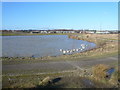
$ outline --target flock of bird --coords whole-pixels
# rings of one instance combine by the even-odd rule
[[[66,50],[60,49],[60,53],[61,52],[64,54],[71,54],[76,51],[81,51],[85,49],[87,45],[83,44],[81,44],[81,48],[73,49],[69,50],[71,49]]]

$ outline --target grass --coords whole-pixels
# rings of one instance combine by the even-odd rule
[[[38,86],[41,81],[45,78],[49,76],[51,78],[53,78],[61,76],[67,76],[71,73],[68,72],[66,73],[56,73],[52,74],[54,73],[50,74],[52,73],[47,74],[37,75],[36,74],[32,75],[31,74],[27,75],[21,74],[23,75],[15,76],[3,76],[3,81],[4,79],[3,83],[3,87],[6,88],[18,88],[16,87],[23,88],[32,88]]]
[[[88,51],[81,53],[79,53],[71,55],[66,55],[55,57],[48,57],[50,58],[46,57],[42,59],[40,58],[33,59],[35,58],[28,59],[30,58],[26,59],[28,58],[21,59],[19,58],[2,58],[2,64],[4,65],[8,65],[21,64],[25,64],[30,63],[28,64],[33,63],[44,63],[48,62],[61,61],[61,60],[64,61],[68,60],[71,61],[75,60],[73,61],[77,60],[75,61],[80,60],[95,60],[101,58],[105,58],[110,56],[114,56],[118,54],[117,52],[113,52],[105,53],[107,52],[101,53],[102,52],[97,52],[97,49],[94,53],[94,49],[93,51]],[[98,53],[95,53],[96,52]]]
[[[91,70],[92,74],[92,76],[88,76],[88,78],[96,83],[98,83],[99,82],[104,84],[105,85],[109,85],[107,84],[111,85],[109,87],[111,86],[115,88],[116,87],[117,88],[119,84],[120,86],[120,81],[118,83],[118,80],[120,80],[120,75],[119,76],[120,71],[118,69],[118,65],[116,64],[113,66],[109,65],[109,66],[106,64],[99,64],[94,66],[93,66]],[[112,68],[116,69],[115,70],[108,79],[106,76],[109,75],[105,72],[110,69]]]
[[[81,77],[80,75],[82,75],[77,71],[75,72],[71,72],[59,73],[55,73],[41,74],[43,75],[37,74],[24,74],[16,76],[7,76],[9,75],[5,76],[3,74],[3,87],[6,88],[38,88],[42,87],[46,88],[48,87],[63,88],[90,88],[88,87],[93,88],[107,88],[105,87],[109,88],[115,86],[116,86],[117,82],[116,84],[116,71],[115,74],[113,74],[111,79],[110,80],[106,80],[102,78],[102,79],[98,77],[96,78],[98,79],[91,77],[83,77],[85,76]],[[60,77],[62,78],[61,81],[60,81],[55,84],[45,84],[43,85],[39,83],[44,80],[46,77],[50,77],[50,80]],[[104,70],[102,70],[107,68],[106,67],[106,65],[97,65],[102,68],[97,68],[96,68],[98,72],[100,71],[98,69],[104,68],[101,70],[102,71],[104,72]],[[93,87],[89,82],[89,85],[87,81],[89,80],[93,83],[94,83]],[[92,66],[95,67],[97,66]]]
[[[58,88],[107,88],[105,87],[110,88],[114,86],[115,85],[111,84],[111,82],[100,79],[102,80],[100,80],[88,77],[80,77],[79,74],[78,75],[75,71],[74,73],[68,72],[70,73],[55,73],[53,74],[49,73],[51,74],[35,75],[29,75],[13,76],[3,76],[4,81],[3,82],[3,87],[6,88],[38,88],[42,87],[47,88],[47,87]],[[61,80],[57,82],[57,80],[55,84],[48,84],[48,82],[54,79],[59,78],[60,76]],[[49,77],[49,81],[48,79],[44,84],[45,85],[41,84],[41,81],[44,81],[46,77]],[[93,83],[93,85],[90,84]]]
[[[28,33],[16,32],[17,33],[9,32],[4,32],[0,34],[0,36],[26,36],[39,35],[69,35],[69,33],[32,33],[34,34]]]
[[[81,56],[85,56],[84,55],[91,57],[103,57],[109,55],[107,56],[111,55],[115,55],[116,54],[117,56],[118,52],[118,34],[106,34],[108,35],[104,34],[96,34],[98,35],[94,34],[90,35],[92,34],[86,34],[84,35],[78,35],[74,36],[70,36],[68,37],[81,40],[85,40],[90,42],[94,42],[97,46],[97,48],[91,50],[81,53]],[[113,39],[117,41],[112,41],[110,40],[114,40]]]
[[[109,68],[108,65],[100,64],[99,65],[95,65],[92,69],[93,76],[97,78],[102,79],[106,78],[107,74],[106,72]]]

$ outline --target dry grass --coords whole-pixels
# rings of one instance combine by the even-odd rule
[[[81,34],[79,35],[69,35],[69,39],[70,38],[81,40],[86,40],[87,41],[96,43],[98,45],[106,44],[104,43],[107,42],[110,40],[118,40],[118,34]]]
[[[43,86],[48,84],[50,80],[50,77],[49,76],[45,77],[41,82],[40,80],[39,85]]]
[[[115,85],[119,84],[118,79],[118,70],[116,70],[112,75],[109,81],[109,83],[113,84],[111,85]]]
[[[118,50],[118,34],[83,34],[79,35],[72,35],[68,37],[75,39],[83,40],[91,42],[94,42],[97,46],[97,48],[78,54],[81,56],[95,57],[102,56],[107,55],[105,56],[112,54],[116,54],[117,56]]]
[[[106,78],[107,72],[106,74],[106,70],[108,70],[109,66],[102,64],[98,64],[100,65],[94,65],[96,66],[92,67],[92,70],[93,76],[97,78],[98,79],[102,79]]]
[[[107,75],[108,77],[107,70],[111,69],[110,68],[110,66],[103,64],[98,64],[100,65],[96,65],[92,67],[92,74],[93,74],[91,78],[90,76],[91,80],[100,82],[106,84],[104,85],[110,84],[112,86],[118,87],[118,84],[120,84],[118,81],[118,66],[115,66],[114,70],[115,68],[115,70],[110,76],[108,79]]]

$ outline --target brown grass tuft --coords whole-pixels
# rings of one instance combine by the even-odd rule
[[[109,68],[109,66],[102,64],[98,64],[100,65],[94,65],[96,66],[92,67],[92,72],[94,77],[98,79],[104,79],[106,76],[107,75],[106,70],[110,69]]]

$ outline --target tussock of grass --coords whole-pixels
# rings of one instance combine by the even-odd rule
[[[107,71],[107,70],[111,68],[110,66],[103,64],[99,64],[92,67],[92,74],[93,74],[91,78],[90,76],[90,79],[96,82],[96,81],[99,82],[100,82],[106,85],[108,84],[112,86],[113,87],[118,87],[118,84],[120,84],[120,82],[118,82],[118,69],[117,65],[114,69],[116,70],[111,74],[110,78],[105,77],[108,76]]]
[[[103,79],[106,78],[107,74],[106,71],[107,71],[109,67],[108,66],[103,64],[98,64],[100,65],[94,65],[96,66],[92,67],[92,70],[93,76],[99,79]]]

